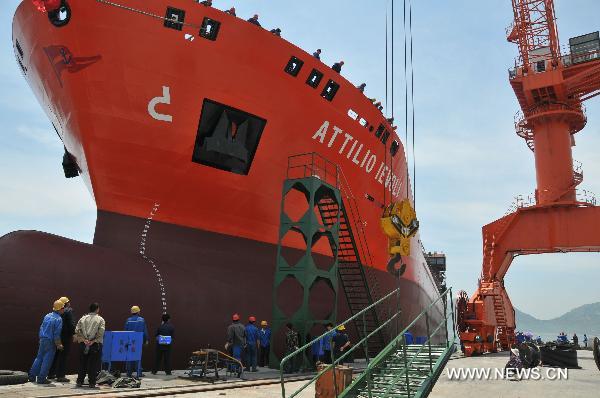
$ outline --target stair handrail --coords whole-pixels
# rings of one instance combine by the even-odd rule
[[[364,229],[365,224],[362,220],[356,199],[351,189],[343,170],[339,168],[339,173],[340,188],[342,195],[346,197],[350,206],[351,217],[353,222],[351,223],[346,212],[347,222],[357,228],[352,228],[351,231],[356,230],[358,238],[359,239],[354,241],[358,243],[358,259],[368,284],[370,297],[377,299],[379,295],[379,286],[377,280],[371,272],[367,272],[367,266],[373,266],[374,262],[368,245],[368,241],[366,238],[366,233]],[[342,204],[346,210],[345,201],[342,199]],[[364,261],[360,258],[362,254]]]
[[[409,362],[406,356],[406,349],[404,352],[405,369],[396,377],[393,380],[388,387],[386,394],[402,377],[407,375],[407,371],[418,356],[427,344],[429,348],[429,353],[430,367],[432,366],[431,359],[431,338],[439,331],[442,326],[445,326],[446,332],[446,343],[447,349],[452,348],[456,342],[456,333],[454,307],[454,303],[452,293],[452,287],[447,289],[434,301],[426,308],[406,327],[367,365],[365,371],[349,385],[339,397],[342,398],[346,396],[347,392],[366,379],[368,382],[373,371],[384,362],[391,353],[397,352],[399,346],[406,347],[406,333],[441,300],[446,296],[450,298],[451,307],[450,314],[448,314],[446,303],[444,306],[444,318],[433,332],[429,333],[425,342],[421,344],[421,348],[412,356]],[[452,318],[453,339],[450,341],[448,333],[448,317]],[[407,379],[407,389],[410,390]],[[370,388],[369,389],[369,397],[371,397]],[[428,328],[428,317],[426,320]]]
[[[359,260],[362,250],[362,255],[364,258],[364,262],[360,261],[365,265],[369,265],[373,266],[373,260],[368,245],[364,229],[364,223],[360,215],[357,202],[343,171],[340,167],[339,170],[339,174],[340,188],[345,197],[349,199],[350,207],[350,211],[352,214],[353,224],[359,228],[356,228],[359,238]]]
[[[295,397],[318,379],[325,373],[336,366],[359,347],[364,349],[367,361],[369,361],[368,352],[368,340],[386,327],[400,315],[400,308],[396,308],[396,312],[387,320],[370,333],[364,337],[338,358],[332,358],[331,364],[324,368],[291,395],[286,397],[284,372],[286,363],[299,354],[304,355],[306,350],[319,340],[329,338],[330,335],[341,326],[345,326],[351,322],[362,316],[364,328],[365,324],[365,315],[379,305],[391,298],[399,296],[400,288],[397,288],[386,295],[374,303],[370,305],[336,326],[330,331],[326,332],[283,358],[280,363],[280,375],[282,394],[282,398],[291,398]]]

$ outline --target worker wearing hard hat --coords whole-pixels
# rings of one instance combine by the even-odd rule
[[[340,325],[337,329],[336,333],[332,340],[333,355],[335,360],[341,357],[351,345],[348,335],[347,336],[345,325]],[[348,362],[351,358],[350,359],[348,356],[338,363],[343,364],[344,362]]]
[[[53,311],[47,314],[43,320],[39,330],[39,345],[38,352],[29,373],[29,381],[36,382],[41,385],[50,385],[51,383],[47,378],[49,370],[52,364],[56,349],[64,349],[60,338],[62,327],[62,321],[61,316],[64,311],[64,303],[57,299],[53,304]]]
[[[337,332],[333,327],[333,323],[328,323],[326,326],[328,333],[323,342],[323,361],[328,364],[332,364],[332,342]]]
[[[259,358],[258,362],[260,367],[265,367],[269,365],[270,339],[271,341],[271,330],[268,326],[268,322],[264,320],[261,323],[261,327],[259,331]]]
[[[56,378],[56,382],[67,383],[70,381],[66,377],[66,363],[69,354],[74,333],[75,333],[75,324],[74,317],[70,301],[68,297],[62,297],[58,300],[64,304],[64,311],[61,316],[62,322],[61,341],[63,346],[63,350],[57,350],[54,357],[54,360],[50,369],[48,378],[51,379]]]
[[[241,362],[242,360],[242,354],[243,350],[246,345],[246,331],[244,326],[239,322],[240,318],[237,313],[232,315],[232,323],[228,326],[227,331],[227,341],[224,348],[228,351],[230,350],[233,357]],[[237,373],[241,373],[241,369],[237,369]]]
[[[260,338],[258,329],[255,325],[256,319],[254,316],[249,316],[248,323],[245,328],[246,338],[247,342],[246,351],[246,361],[245,359],[246,371],[257,372],[257,355],[259,344],[259,340]]]
[[[127,319],[125,323],[124,330],[127,331],[139,332],[143,333],[143,343],[147,346],[149,341],[148,336],[148,331],[147,326],[145,320],[141,315],[141,309],[138,305],[133,305],[130,310],[131,316]],[[131,377],[133,367],[131,362],[127,362],[126,370],[127,376]],[[138,373],[138,377],[141,377],[142,375]]]

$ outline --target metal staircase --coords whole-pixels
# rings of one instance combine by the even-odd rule
[[[374,358],[367,358],[365,370],[345,389],[336,391],[335,396],[341,398],[383,398],[390,397],[423,398],[428,395],[456,347],[457,340],[454,313],[454,303],[451,289],[448,289],[427,307],[404,329],[396,334],[390,343]],[[325,374],[341,363],[347,362],[347,358],[367,345],[380,330],[397,325],[401,310],[397,308],[394,314],[384,319],[377,329],[352,345],[350,349],[334,360],[332,364],[320,369],[311,379],[299,386],[295,383],[293,393],[286,392],[286,381],[283,370],[280,370],[282,398],[293,398],[307,393],[307,389],[312,386]],[[340,324],[346,325],[365,315],[370,310],[380,307],[387,308],[397,305],[397,299],[401,289],[396,289]],[[287,356],[281,361],[280,369],[284,369],[286,364],[302,354],[316,342],[329,337],[331,332],[327,332]],[[418,344],[410,344],[407,337],[409,331],[427,334],[416,340]],[[332,372],[334,379],[334,385],[338,385],[335,380],[336,372]],[[452,336],[448,335],[451,329]],[[450,309],[446,304],[450,303]]]
[[[504,307],[504,303],[501,294],[493,294],[494,306],[494,312],[496,317],[497,327],[496,341],[500,344],[502,349],[506,350],[510,349],[511,345],[514,341],[514,328],[508,326],[505,313]]]
[[[430,326],[431,310],[444,303],[444,298],[453,306],[451,289],[448,289],[435,301],[428,307],[385,348],[380,354],[371,361],[364,372],[346,389],[338,397],[343,398],[420,398],[428,396],[435,383],[455,349],[456,336],[454,331],[453,339],[448,337],[448,318],[452,316],[452,330],[454,330],[454,310],[449,315],[445,306],[444,319],[437,325]],[[425,343],[420,344],[407,344],[406,332],[424,319],[427,334]]]
[[[446,345],[431,345],[431,352],[420,345],[409,344],[411,345],[401,346],[387,357],[380,367],[372,373],[370,379],[367,379],[346,394],[342,394],[341,397],[352,398],[407,397],[425,397],[435,380],[433,379],[434,369],[441,370],[447,361],[450,351]],[[440,375],[436,372],[436,377]]]
[[[339,237],[338,260],[338,271],[341,283],[351,314],[354,315],[374,303],[373,297],[374,283],[369,281],[362,264],[356,240],[352,229],[349,225],[350,221],[343,200],[341,207],[333,200],[327,198],[320,201],[317,205],[325,227],[337,222],[339,212]],[[365,314],[364,318],[358,318],[355,322],[359,337],[363,338],[378,328],[379,322],[377,311],[373,309]],[[384,348],[385,344],[383,333],[379,331],[368,344],[369,355],[374,356]]]

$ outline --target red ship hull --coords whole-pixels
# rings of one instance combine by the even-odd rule
[[[216,10],[181,0],[170,1],[168,5],[187,11],[182,31],[164,27],[165,2],[141,5],[132,0],[115,3],[91,0],[70,3],[71,17],[67,25],[57,28],[27,0],[18,7],[13,24],[14,51],[26,78],[49,117],[99,207],[94,245],[86,245],[61,238],[32,233],[11,233],[0,240],[0,271],[7,275],[0,287],[1,314],[17,305],[30,310],[18,323],[22,329],[0,337],[0,347],[34,346],[38,319],[52,300],[63,295],[71,296],[80,311],[91,301],[100,301],[109,329],[119,330],[131,304],[141,305],[152,327],[165,309],[173,315],[183,356],[202,345],[223,346],[223,330],[232,312],[269,319],[278,234],[282,184],[286,176],[288,156],[317,151],[339,165],[357,202],[371,258],[365,260],[368,271],[376,274],[383,292],[393,289],[397,282],[386,272],[387,242],[379,227],[380,205],[408,197],[406,160],[399,139],[392,133],[384,145],[379,129],[393,131],[380,112],[348,81],[297,47],[250,24]],[[212,103],[225,106],[228,112],[253,116],[253,122],[264,122],[251,156],[238,155],[246,160],[245,170],[203,158],[198,149],[202,130]],[[410,320],[439,294],[415,238],[412,243],[413,256],[406,259],[407,271],[403,278],[403,319]],[[216,41],[198,36],[198,28],[206,17],[221,22]],[[322,97],[322,89],[331,80],[340,86],[331,102]],[[284,71],[292,56],[304,62],[297,76]],[[23,367],[29,364],[3,355],[0,367]],[[316,89],[306,82],[313,69],[324,74]],[[339,320],[348,314],[347,304],[340,302]],[[394,157],[390,150],[392,140],[400,147]]]

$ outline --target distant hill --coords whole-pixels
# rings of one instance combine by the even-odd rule
[[[557,318],[546,320],[541,320],[522,312],[515,308],[517,330],[526,331],[530,331],[536,334],[551,334],[556,335],[563,330],[569,336],[575,332],[581,336],[585,333],[589,336],[600,336],[600,302],[597,303],[589,304],[576,308]]]

